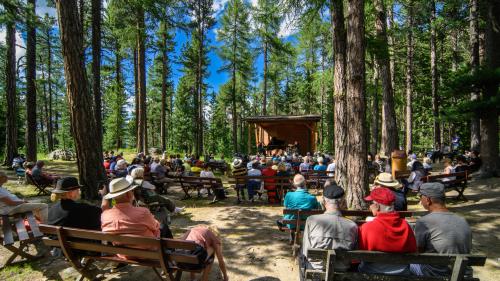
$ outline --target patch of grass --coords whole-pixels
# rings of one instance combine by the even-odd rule
[[[4,267],[0,273],[0,280],[18,281],[24,281],[30,279],[32,280],[34,275],[37,274],[37,269],[34,265],[33,263],[20,263],[22,264],[18,264]]]

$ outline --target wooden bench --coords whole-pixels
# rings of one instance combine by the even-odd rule
[[[469,278],[464,276],[466,266],[485,266],[486,256],[480,255],[472,255],[421,253],[403,254],[356,250],[351,251],[341,250],[308,249],[307,253],[308,257],[324,261],[325,267],[325,271],[309,269],[305,269],[303,265],[300,265],[301,280],[337,280],[396,281],[443,281],[447,280],[454,281],[477,281],[480,279],[474,278]],[[441,277],[407,276],[395,275],[371,274],[357,272],[338,272],[334,271],[334,264],[336,259],[386,263],[389,264],[413,264],[446,265],[452,268],[451,276]]]
[[[207,162],[208,167],[210,167],[212,171],[214,171],[215,172],[217,170],[224,174],[227,172],[228,168],[228,167],[227,163],[218,161],[214,161],[216,162]]]
[[[325,211],[320,209],[314,210],[283,209],[283,215],[292,215],[296,217],[292,219],[283,219],[282,224],[286,226],[281,229],[294,233],[294,237],[292,245],[292,253],[295,257],[301,245],[302,227],[304,229],[307,218],[312,215],[323,214]],[[371,211],[365,210],[341,210],[342,215],[346,217],[365,218],[373,215]],[[397,213],[399,213],[402,218],[412,217],[414,213],[410,211],[401,211]],[[354,221],[359,225],[365,222],[359,219]],[[289,228],[288,225],[295,226],[295,228]]]
[[[396,180],[400,180],[405,179],[409,177],[411,173],[412,172],[408,170],[405,170],[401,171],[397,171],[393,172],[395,173],[395,178]]]
[[[223,188],[222,180],[219,178],[203,177],[191,176],[178,176],[178,180],[185,195],[184,199],[188,199],[192,197],[189,192],[191,190],[195,190],[198,192],[198,196],[200,196],[200,189],[206,188],[213,191],[219,188]]]
[[[454,198],[457,200],[464,199],[462,200],[467,201],[467,199],[463,194],[467,186],[467,182],[470,178],[470,174],[466,171],[462,172],[447,174],[429,175],[421,179],[424,182],[440,182],[444,184],[447,189],[451,189],[455,190],[459,194]],[[453,178],[448,181],[443,181],[444,178]]]
[[[246,187],[249,180],[257,180],[264,181],[266,185],[275,185],[277,193],[282,202],[287,191],[293,188],[292,181],[292,176],[237,176],[232,178],[230,182],[235,184],[235,188],[238,186],[244,186]],[[237,200],[240,200],[239,195]]]
[[[306,173],[302,173],[302,174],[306,180],[306,184],[309,189],[315,188],[318,189],[322,189],[325,183],[328,179],[332,179],[333,181],[334,177],[332,176],[331,178],[330,174],[334,174],[334,172],[328,171],[310,171]]]
[[[46,189],[52,186],[52,184],[48,183],[42,183],[34,179],[34,178],[30,173],[26,173],[26,179],[28,184],[34,185],[37,191],[37,196],[42,195],[49,195],[52,193]]]
[[[183,269],[178,267],[179,263],[196,266],[200,264],[196,256],[188,253],[198,247],[195,242],[176,239],[163,239],[132,235],[108,234],[104,232],[71,228],[41,224],[39,229],[47,236],[42,239],[46,246],[60,248],[62,252],[72,267],[78,271],[82,276],[79,280],[86,278],[93,281],[95,277],[89,269],[93,262],[100,260],[119,263],[123,263],[140,266],[151,267],[161,280],[166,280],[158,270],[159,267],[164,274],[168,274],[170,280],[181,280],[183,271],[200,273],[203,269]],[[134,259],[127,259],[116,256],[118,254],[125,255]],[[136,245],[148,249],[138,249]],[[120,243],[116,246],[112,243]]]
[[[12,216],[2,215],[2,235],[0,238],[1,245],[12,253],[7,259],[4,266],[12,265],[17,255],[27,260],[33,260],[41,257],[40,255],[36,256],[29,253],[26,247],[44,235],[40,232],[38,224],[35,219],[32,212],[28,212],[21,214],[17,214]],[[27,229],[25,225],[25,218],[27,221],[31,230]],[[16,242],[19,242],[19,246],[15,246]]]

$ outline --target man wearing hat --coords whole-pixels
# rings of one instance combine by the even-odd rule
[[[242,176],[246,176],[247,174],[247,170],[245,166],[243,164],[243,160],[240,158],[236,158],[233,160],[232,167],[232,173],[233,177]],[[237,183],[236,182],[235,187],[237,194],[237,204],[241,203],[240,194],[241,191],[241,198],[245,199],[244,193],[243,191],[246,185]]]
[[[300,174],[296,174],[293,180],[293,184],[296,190],[287,192],[284,199],[284,209],[290,209],[311,210],[320,208],[319,204],[315,196],[308,193],[306,186],[306,182],[304,176]],[[285,220],[291,220],[296,219],[296,216],[292,214],[285,214],[283,218]],[[282,220],[278,220],[277,224],[280,229],[283,227]],[[293,243],[294,237],[294,233],[292,230],[290,239],[290,243]],[[288,225],[287,227],[291,229],[295,229],[295,225]]]
[[[325,213],[308,217],[305,226],[302,249],[302,261],[304,262],[306,269],[311,269],[323,270],[324,266],[322,261],[313,260],[307,257],[307,250],[312,248],[353,250],[357,247],[358,228],[356,224],[352,221],[343,217],[340,211],[343,202],[344,190],[333,181],[327,180],[324,186],[323,197],[322,201],[325,208]],[[345,261],[336,259],[334,265],[335,271],[346,271],[350,266],[350,260]]]
[[[383,172],[379,174],[375,179],[374,184],[375,184],[374,188],[385,187],[391,190],[395,197],[394,207],[396,211],[407,211],[407,202],[406,197],[404,191],[399,189],[402,185],[398,181],[393,178],[392,174]]]
[[[430,213],[417,220],[415,229],[415,233],[418,251],[422,253],[455,254],[470,254],[472,246],[472,236],[470,227],[465,219],[449,211],[445,204],[445,188],[442,183],[434,182],[422,184],[420,188],[420,203]],[[410,268],[413,274],[420,276],[449,276],[451,272],[447,266],[440,266],[420,264],[412,264]],[[472,275],[472,269],[468,266],[466,270],[466,275]]]
[[[411,228],[405,220],[401,218],[394,208],[395,197],[392,191],[384,187],[380,187],[372,190],[369,196],[365,197],[364,199],[371,202],[370,209],[375,217],[373,221],[367,222],[359,228],[359,242],[358,246],[359,250],[379,251],[395,253],[411,253],[417,251],[415,237]],[[389,264],[362,262],[359,267],[359,271],[367,273],[372,273],[392,275],[401,275],[410,274],[409,265]]]
[[[65,177],[57,181],[56,188],[52,190],[51,201],[55,203],[49,208],[48,215],[48,224],[62,226],[86,229],[95,230],[101,230],[101,208],[89,204],[77,202],[76,201],[80,199],[80,188],[83,187],[78,184],[78,180],[74,177]]]
[[[134,199],[134,189],[139,186],[132,181],[130,181],[125,178],[118,178],[111,181],[109,187],[109,193],[102,198],[106,200],[114,199],[116,203],[112,208],[103,211],[101,217],[101,227],[103,232],[115,234],[129,234],[150,237],[160,237],[160,224],[154,217],[147,208],[133,206],[132,203]],[[164,230],[168,229],[168,225],[163,224]],[[171,232],[169,237],[166,235],[161,237],[172,238]],[[120,257],[127,258],[125,256]]]

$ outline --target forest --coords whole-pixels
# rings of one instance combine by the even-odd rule
[[[318,127],[318,151],[334,153],[338,164],[338,181],[354,190],[366,186],[366,157],[368,153],[389,155],[396,148],[422,152],[449,145],[454,137],[460,138],[460,150],[480,150],[484,175],[496,175],[500,167],[498,122],[500,68],[500,4],[498,0],[375,0],[371,1],[315,0],[156,0],[1,0],[0,12],[0,129],[7,136],[0,139],[5,164],[9,164],[16,153],[24,153],[30,162],[37,159],[37,153],[48,153],[56,149],[76,150],[81,181],[93,187],[102,176],[102,151],[128,149],[147,152],[152,146],[171,153],[213,154],[228,157],[237,152],[256,153],[255,144],[246,138],[254,138],[244,120],[248,116],[317,114],[322,117]],[[361,198],[347,198],[352,202]]]

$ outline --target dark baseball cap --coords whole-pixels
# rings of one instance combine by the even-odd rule
[[[428,182],[430,183],[425,183],[420,186],[419,194],[420,192],[420,194],[430,198],[445,198],[445,188],[443,184],[438,182]]]
[[[335,183],[331,183],[329,184],[325,184],[325,186],[323,192],[323,196],[329,199],[338,199],[343,197],[344,195],[344,190],[339,186]]]

